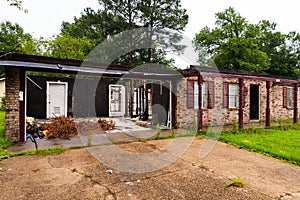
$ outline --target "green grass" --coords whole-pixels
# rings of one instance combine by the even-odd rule
[[[4,159],[10,158],[11,157],[27,155],[42,155],[53,154],[57,154],[65,152],[67,149],[60,146],[56,146],[56,147],[49,148],[47,149],[29,150],[24,151],[20,152],[6,152],[4,151],[0,152],[0,161]]]
[[[229,131],[227,131],[220,136],[218,140],[228,143],[253,151],[258,152],[293,163],[294,164],[300,165],[300,131],[292,128],[288,130],[272,129],[256,129],[250,128],[252,129],[240,130],[234,134]]]
[[[0,153],[4,151],[4,149],[12,145],[13,143],[13,142],[4,137],[5,125],[5,111],[0,111]]]

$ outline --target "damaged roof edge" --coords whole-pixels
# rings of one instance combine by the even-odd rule
[[[0,60],[0,66],[15,67],[26,68],[27,70],[34,71],[43,71],[48,72],[53,71],[57,73],[70,73],[74,74],[78,73],[84,75],[105,75],[118,76],[120,77],[124,75],[127,77],[138,78],[138,77],[151,79],[151,77],[161,79],[162,77],[166,78],[167,75],[168,79],[172,79],[176,78],[180,76],[180,73],[161,73],[145,72],[141,71],[123,70],[112,69],[98,68],[86,67],[55,64],[36,63],[34,62],[12,61]]]
[[[211,67],[195,65],[191,65],[188,69],[181,70],[181,73],[186,77],[196,76],[199,75],[199,71],[202,76],[219,76],[224,78],[228,77],[229,78],[242,78],[253,79],[269,81],[274,81],[278,79],[285,80],[285,82],[295,83],[299,83],[298,82],[297,78],[278,75],[265,74],[256,72],[245,71],[241,70],[232,70],[219,68],[215,67]]]

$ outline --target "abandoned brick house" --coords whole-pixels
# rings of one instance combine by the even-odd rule
[[[265,122],[266,127],[270,126],[270,121],[281,119],[289,119],[293,118],[295,124],[298,120],[298,103],[299,99],[298,90],[298,81],[277,76],[265,75],[251,72],[227,70],[212,68],[205,68],[197,66],[191,66],[191,68],[182,71],[186,78],[178,81],[177,86],[177,96],[178,100],[177,109],[177,122],[183,126],[191,123],[194,117],[198,119],[198,129],[202,129],[202,126],[217,125],[219,124],[224,125],[231,124],[236,121],[241,129],[245,123],[256,122]]]
[[[82,61],[71,60],[10,53],[6,54],[0,52],[0,65],[5,67],[6,71],[6,127],[5,134],[8,138],[18,141],[25,141],[25,115],[40,118],[49,118],[59,115],[73,115],[77,117],[138,117],[144,120],[151,120],[153,124],[161,124],[171,128],[186,127],[195,122],[200,131],[204,126],[230,124],[236,120],[241,129],[246,123],[255,122],[264,122],[267,128],[272,120],[292,118],[295,124],[298,120],[298,81],[293,79],[241,71],[221,70],[221,69],[193,66],[188,69],[174,71],[162,69],[144,72],[139,71],[135,72],[131,66],[111,66],[107,67],[82,65]],[[65,74],[69,76],[38,76],[31,72],[41,72],[45,74]],[[79,72],[82,76],[74,78]]]

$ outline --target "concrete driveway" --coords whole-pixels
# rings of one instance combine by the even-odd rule
[[[199,149],[204,142],[196,137],[191,146],[179,159],[168,166],[157,171],[141,173],[133,173],[123,172],[103,164],[93,157],[87,148],[69,150],[59,155],[33,156],[24,156],[11,158],[0,162],[0,187],[1,199],[300,199],[300,167],[256,153],[251,152],[218,142],[209,155],[203,159],[199,158]],[[133,142],[126,144],[119,144],[118,147],[130,152],[141,152],[146,153],[161,149],[172,140],[155,140],[144,142]],[[245,188],[230,187],[225,189],[224,184],[229,180],[236,177],[245,181]]]

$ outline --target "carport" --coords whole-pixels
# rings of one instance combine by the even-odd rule
[[[5,136],[15,141],[25,141],[26,122],[25,124],[27,109],[27,85],[28,81],[27,72],[38,72],[56,74],[74,75],[75,76],[79,74],[83,77],[94,77],[96,81],[99,76],[108,78],[114,78],[124,82],[124,86],[128,89],[130,95],[126,97],[126,110],[124,115],[132,117],[144,117],[145,113],[150,112],[145,105],[149,101],[145,92],[150,91],[152,95],[157,95],[157,90],[161,98],[157,98],[153,103],[160,104],[163,102],[167,102],[165,106],[168,113],[166,125],[170,128],[176,126],[176,95],[171,91],[176,91],[176,80],[180,77],[178,72],[176,71],[158,69],[154,70],[136,70],[131,66],[110,65],[108,66],[104,64],[65,59],[61,59],[39,56],[0,52],[0,66],[5,66],[6,80],[6,123]],[[95,104],[90,104],[95,101],[95,89],[91,95],[91,99],[87,100],[74,101],[74,99],[81,97],[76,90],[72,95],[72,102],[73,108],[80,105],[90,105],[94,110]],[[77,110],[77,113],[81,112]]]

